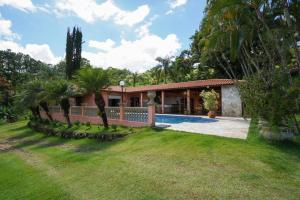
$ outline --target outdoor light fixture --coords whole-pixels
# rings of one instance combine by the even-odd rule
[[[125,86],[125,81],[120,81],[119,84],[122,88],[123,87]]]
[[[121,103],[123,106],[123,95],[125,83],[126,82],[122,80],[122,81],[119,82],[119,84],[121,87]]]

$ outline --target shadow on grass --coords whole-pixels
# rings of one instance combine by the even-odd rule
[[[41,148],[45,148],[57,146],[61,145],[67,142],[68,140],[63,138],[48,136],[42,133],[34,131],[26,127],[26,129],[21,133],[12,137],[8,138],[7,140],[10,142],[17,143],[12,145],[13,149],[20,149],[30,147]]]
[[[31,139],[27,139],[18,141],[18,144],[12,146],[16,149],[20,149],[28,147],[37,145],[37,144],[41,143],[42,140],[48,136],[44,136],[40,137]]]
[[[284,153],[289,155],[296,156],[299,160],[300,158],[300,138],[299,134],[293,141],[270,141],[261,137],[260,132],[259,134],[260,131],[257,125],[257,121],[255,120],[253,120],[250,125],[249,130],[247,141],[249,144],[254,145],[252,144],[261,145],[267,145],[273,147],[274,147]]]
[[[158,132],[162,132],[166,130],[165,127],[154,127],[149,129],[151,130],[149,131]]]
[[[21,131],[29,127],[26,125],[21,125],[23,126],[15,127],[8,130],[11,131],[16,132]]]
[[[65,144],[71,140],[63,138],[57,137],[52,136],[50,137],[44,138],[46,139],[40,142],[41,143],[36,144],[35,149],[39,149],[48,148],[52,147],[61,146]]]
[[[14,136],[8,138],[7,140],[10,141],[20,140],[24,139],[28,137],[32,137],[33,136],[32,131],[31,129],[27,129],[21,133]],[[24,127],[21,129],[20,130],[24,129]]]
[[[295,156],[299,159],[300,159],[300,145],[299,141],[295,140],[297,141],[290,141],[274,142],[269,142],[270,145],[275,147],[281,151],[287,154]]]

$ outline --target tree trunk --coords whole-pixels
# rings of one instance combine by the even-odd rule
[[[108,128],[108,123],[107,116],[105,110],[105,102],[101,94],[99,93],[101,92],[96,92],[95,95],[95,100],[94,98],[95,103],[97,106],[99,110],[99,116],[101,117],[105,128]]]
[[[42,119],[40,112],[39,106],[37,106],[35,107],[36,113],[37,115],[40,120]]]
[[[36,111],[34,107],[31,107],[29,108],[32,113],[33,116],[35,120],[38,118]]]
[[[40,114],[39,107],[37,106],[32,107],[28,108],[30,109],[35,119],[42,119]]]
[[[61,100],[60,105],[63,110],[65,119],[66,119],[67,123],[69,128],[72,126],[69,115],[70,106],[69,99],[67,98],[65,98]]]
[[[45,112],[48,118],[52,121],[53,121],[53,119],[51,115],[48,107],[48,103],[46,102],[41,102],[40,105]]]

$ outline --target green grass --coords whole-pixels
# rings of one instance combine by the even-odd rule
[[[47,136],[32,131],[25,126],[26,121],[0,126],[0,145],[11,148],[0,152],[0,199],[156,199],[234,199],[238,198],[253,199],[299,199],[300,193],[300,145],[299,140],[287,143],[269,143],[259,138],[257,127],[252,122],[248,140],[231,139],[197,134],[190,134],[166,130],[146,128],[134,129],[135,133],[116,141],[102,143],[92,139],[70,140]]]
[[[99,133],[97,134],[111,134],[115,133],[124,134],[130,134],[132,131],[132,129],[122,126],[116,126],[116,125],[108,127],[107,129],[100,125],[89,125],[82,123],[78,123],[80,124],[73,123],[72,127],[68,127],[67,124],[59,122],[47,123],[44,122],[44,126],[47,126],[53,129],[61,131],[65,131],[67,130],[71,131],[75,131],[93,134]]]

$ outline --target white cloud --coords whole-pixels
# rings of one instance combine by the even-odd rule
[[[106,21],[112,19],[116,24],[132,26],[143,21],[148,14],[150,13],[150,9],[148,5],[143,5],[139,7],[133,11],[127,11],[123,10],[116,6],[113,0],[108,0],[104,2],[99,4],[94,0],[57,0],[55,5],[56,11],[54,11],[60,15],[64,15],[66,12],[74,14],[89,23],[99,20]]]
[[[9,40],[20,39],[20,36],[12,31],[11,28],[12,26],[12,22],[10,20],[4,19],[1,17],[1,13],[0,16],[0,40],[1,38],[4,39]]]
[[[54,64],[58,63],[61,59],[61,57],[55,57],[50,48],[48,44],[44,44],[40,45],[36,44],[28,44],[24,47],[17,43],[13,41],[10,41],[0,40],[0,50],[5,50],[10,49],[14,52],[22,52],[22,53],[30,55],[33,58],[42,61],[46,63]]]
[[[10,20],[0,19],[0,34],[4,36],[9,36],[13,34],[13,33],[11,29],[12,24]]]
[[[173,13],[175,8],[181,7],[187,4],[188,0],[169,0],[170,11],[169,9],[166,13],[166,15],[169,15]]]
[[[11,30],[12,24],[13,23],[9,20],[3,19],[0,12],[0,50],[5,50],[9,49],[14,52],[21,52],[29,55],[35,59],[42,61],[47,63],[54,64],[58,63],[61,59],[60,57],[55,57],[50,48],[49,45],[45,44],[40,45],[36,44],[28,44],[24,47],[15,41],[20,39],[20,36]]]
[[[137,32],[139,37],[143,37],[149,35],[150,31],[149,32],[149,28],[152,24],[152,22],[148,22],[144,24],[135,30],[136,34]]]
[[[0,6],[7,5],[7,6],[11,6],[17,9],[21,10],[25,12],[31,11],[32,12],[36,11],[36,7],[34,5],[31,0],[0,0]]]
[[[133,71],[144,71],[152,67],[157,64],[156,58],[160,56],[171,56],[176,54],[181,47],[181,45],[176,35],[174,34],[169,34],[166,38],[162,38],[156,35],[148,34],[135,41],[122,40],[120,45],[117,46],[106,52],[99,52],[95,53],[91,52],[83,51],[83,57],[89,59],[93,65],[107,68],[111,66],[121,68],[127,68]]]
[[[171,0],[169,3],[169,4],[172,10],[173,9],[174,9],[178,7],[183,6],[189,1],[187,0]]]
[[[139,37],[143,37],[148,35],[150,34],[150,30],[149,29],[151,25],[152,27],[153,21],[155,21],[159,16],[160,15],[155,15],[151,17],[148,22],[145,23],[139,27],[135,29],[135,31],[138,35]]]
[[[99,49],[97,50],[107,51],[111,50],[115,45],[115,42],[113,40],[109,39],[105,40],[107,41],[101,42],[93,40],[91,40],[88,42],[88,46],[94,48]]]

